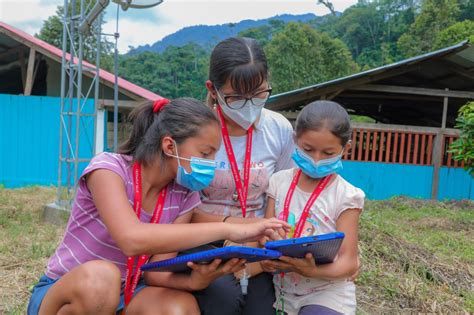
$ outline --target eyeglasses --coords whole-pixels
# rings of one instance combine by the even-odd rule
[[[224,101],[225,105],[234,110],[240,109],[246,106],[249,100],[252,105],[256,106],[263,107],[270,96],[272,91],[271,87],[267,88],[267,89],[260,91],[249,97],[243,95],[233,94],[229,95],[221,94],[216,87],[217,95]]]

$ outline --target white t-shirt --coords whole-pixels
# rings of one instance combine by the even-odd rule
[[[252,145],[251,164],[247,203],[247,217],[264,217],[266,199],[265,195],[270,177],[275,172],[293,167],[291,156],[294,149],[293,138],[293,130],[291,124],[283,115],[263,108],[259,121],[254,128]],[[223,142],[215,158],[218,163],[215,176],[210,186],[201,192],[202,203],[200,209],[210,214],[227,215],[242,217],[242,213],[239,201],[233,199],[235,191],[235,184],[228,159]],[[243,180],[243,167],[245,156],[247,135],[236,137],[230,137],[233,149],[242,180]]]
[[[343,313],[355,314],[356,308],[355,286],[353,282],[344,280],[331,281],[322,279],[307,278],[291,271],[285,275],[283,279],[285,310],[289,315],[296,314],[303,306],[315,304],[322,305]],[[326,186],[311,208],[301,236],[308,236],[336,232],[336,222],[341,213],[348,209],[363,209],[365,195],[362,190],[352,185],[337,174],[335,179]],[[287,193],[295,173],[296,169],[289,169],[276,173],[271,177],[267,195],[275,200],[275,214],[277,218],[282,211]],[[302,191],[297,185],[290,204],[290,212],[295,215],[296,223],[300,218],[303,210],[312,193]],[[274,275],[274,282],[278,298],[281,282],[281,275]]]

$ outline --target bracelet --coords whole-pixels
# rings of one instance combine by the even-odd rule
[[[226,215],[222,221],[223,222],[225,222],[227,219],[231,217],[229,214],[227,217]]]

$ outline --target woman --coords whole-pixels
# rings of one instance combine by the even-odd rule
[[[294,147],[292,139],[293,130],[290,123],[282,115],[263,108],[272,91],[268,78],[268,67],[265,54],[255,39],[246,38],[229,38],[219,43],[212,52],[210,62],[209,79],[206,83],[209,104],[216,112],[220,120],[223,144],[216,153],[217,168],[215,177],[209,186],[201,192],[202,203],[193,215],[193,222],[217,222],[246,223],[257,221],[264,217],[266,194],[270,176],[277,171],[292,167],[291,156]],[[219,314],[274,314],[272,305],[275,298],[271,275],[264,273],[251,277],[259,270],[258,265],[248,266],[243,273],[235,274],[243,283],[243,289],[232,273],[222,277],[213,282],[207,289],[195,292],[195,296],[204,315]],[[246,285],[248,279],[248,292],[244,296]]]

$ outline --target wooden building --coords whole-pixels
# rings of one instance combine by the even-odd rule
[[[448,151],[449,144],[459,136],[459,130],[454,129],[459,108],[469,101],[474,101],[474,48],[469,42],[465,41],[456,45],[381,67],[273,96],[266,107],[282,112],[289,120],[294,120],[302,106],[319,99],[333,100],[344,106],[350,114],[372,117],[376,123],[353,123],[352,150],[344,155],[346,162],[343,174],[366,191],[369,198],[382,199],[397,195],[407,195],[415,197],[444,199],[449,198],[459,199],[466,198],[474,199],[474,179],[462,169],[464,165],[453,160],[452,156]]]

